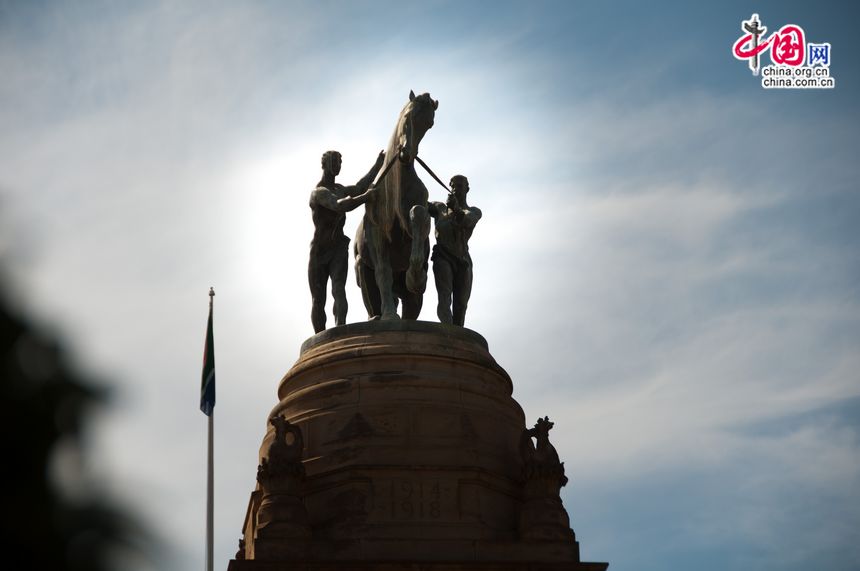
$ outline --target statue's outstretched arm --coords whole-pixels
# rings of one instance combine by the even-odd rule
[[[312,192],[310,202],[311,206],[317,205],[338,212],[348,212],[353,210],[365,202],[372,196],[374,189],[368,189],[363,193],[357,196],[350,196],[339,198],[330,190],[324,187],[319,187]]]
[[[385,152],[381,150],[375,163],[364,177],[363,177],[354,185],[345,187],[347,194],[351,196],[355,196],[366,192],[384,163]]]

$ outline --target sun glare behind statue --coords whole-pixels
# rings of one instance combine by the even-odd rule
[[[237,277],[247,294],[246,302],[258,308],[262,307],[289,320],[306,305],[308,315],[311,305],[305,299],[303,282],[296,278],[296,270],[306,265],[306,250],[312,229],[307,200],[298,189],[311,185],[315,174],[311,165],[301,165],[299,158],[306,151],[296,152],[285,149],[278,149],[259,159],[247,161],[237,170],[234,178],[236,218],[239,226],[234,233],[238,239],[237,249],[241,252]]]
[[[309,204],[310,194],[321,176],[320,157],[327,149],[336,149],[343,154],[343,169],[336,182],[346,185],[353,184],[365,174],[381,148],[374,148],[365,141],[339,145],[335,142],[310,141],[300,146],[288,145],[270,147],[264,156],[244,162],[235,172],[232,182],[234,201],[239,226],[234,233],[238,238],[237,250],[241,252],[237,278],[247,293],[247,303],[270,317],[275,322],[285,319],[299,329],[303,338],[313,333],[310,321],[310,295],[307,283],[307,269],[309,246],[314,231]],[[352,267],[352,241],[364,211],[362,206],[347,214],[344,232],[350,239],[350,263],[347,287],[349,309],[348,322],[365,319],[365,312]],[[330,286],[326,305],[329,326],[332,325]]]

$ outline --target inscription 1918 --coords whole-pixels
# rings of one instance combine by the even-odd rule
[[[391,479],[375,483],[375,516],[380,519],[403,521],[433,521],[450,517],[453,510],[451,504],[451,489],[442,481],[434,479]]]

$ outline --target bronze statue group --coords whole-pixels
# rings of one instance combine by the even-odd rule
[[[432,259],[434,278],[438,295],[437,316],[442,323],[463,326],[472,285],[472,262],[467,244],[482,212],[467,203],[469,184],[466,176],[456,175],[450,179],[447,202],[428,201],[429,193],[415,170],[415,161],[426,167],[418,156],[418,145],[432,124],[438,104],[427,93],[417,96],[410,92],[410,97],[400,114],[387,150],[380,152],[374,165],[354,186],[344,186],[334,181],[341,169],[342,157],[337,151],[327,151],[321,156],[322,177],[309,198],[315,230],[311,244],[308,277],[312,298],[312,321],[315,332],[324,331],[326,323],[326,285],[331,280],[336,326],[345,324],[347,315],[346,284],[348,269],[348,238],[343,232],[347,212],[365,204],[365,213],[358,228],[354,250],[356,278],[370,319],[398,319],[397,306],[402,303],[402,318],[416,320],[420,312],[427,278],[428,259]],[[435,225],[435,244],[430,257],[429,235],[431,217]]]

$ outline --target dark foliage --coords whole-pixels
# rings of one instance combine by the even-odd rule
[[[51,459],[60,444],[81,449],[80,435],[91,406],[104,400],[104,393],[72,371],[61,346],[56,340],[45,336],[12,309],[0,287],[0,436],[2,459],[2,527],[0,537],[7,568],[49,570],[101,571],[111,568],[111,556],[119,548],[128,547],[133,534],[129,521],[101,498],[67,498],[60,492],[50,476]]]

